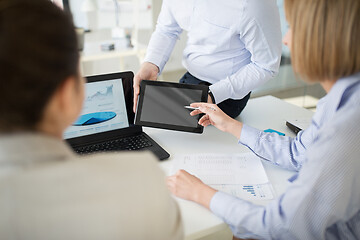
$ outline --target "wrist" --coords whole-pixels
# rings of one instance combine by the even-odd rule
[[[151,68],[158,73],[160,72],[160,68],[155,64],[151,62],[144,62],[143,65],[146,65]]]
[[[196,190],[195,192],[193,201],[200,204],[209,209],[210,209],[210,203],[212,198],[215,194],[218,191],[204,184],[201,184]]]
[[[230,117],[229,124],[226,125],[227,127],[225,131],[231,134],[237,138],[238,139],[240,139],[242,127],[243,127],[243,123],[231,118]]]

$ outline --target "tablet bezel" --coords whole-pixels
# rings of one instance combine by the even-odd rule
[[[192,127],[176,125],[160,123],[150,122],[144,121],[140,121],[141,117],[141,112],[143,104],[146,88],[147,85],[165,87],[178,88],[187,89],[202,90],[201,102],[207,102],[208,98],[208,91],[209,87],[205,85],[197,85],[177,83],[160,81],[142,80],[140,86],[140,92],[138,100],[137,108],[135,116],[135,125],[139,125],[148,127],[159,128],[163,129],[179,131],[197,133],[203,133],[203,126],[198,124],[196,128]],[[198,121],[203,114],[199,114],[197,118]],[[190,115],[190,110],[189,113]]]

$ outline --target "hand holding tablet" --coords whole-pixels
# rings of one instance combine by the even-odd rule
[[[140,87],[140,91],[135,120],[135,124],[143,126],[188,132],[199,133],[203,133],[203,127],[197,123],[202,115],[194,116],[189,115],[189,109],[184,107],[196,102],[207,102],[208,92],[208,86],[202,85],[193,85],[176,83],[142,80]]]

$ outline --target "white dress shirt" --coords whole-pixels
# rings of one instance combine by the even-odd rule
[[[258,206],[218,191],[211,200],[210,208],[215,214],[223,219],[229,225],[236,236],[242,238],[277,239],[360,239],[360,129],[358,125],[360,121],[360,73],[355,75],[338,80],[329,93],[320,101],[315,115],[309,128],[301,132],[294,138],[280,136],[275,133],[267,133],[244,125],[239,142],[247,146],[257,155],[282,167],[298,171],[290,180],[292,182],[286,192],[266,206]]]
[[[188,41],[183,53],[183,65],[195,77],[213,84],[210,88],[217,104],[229,98],[240,99],[278,73],[281,55],[281,29],[278,8],[275,0],[228,0],[224,1],[214,0],[164,0],[155,31],[150,40],[145,61],[153,63],[158,66],[161,72],[168,60],[178,38],[183,30],[187,31]]]

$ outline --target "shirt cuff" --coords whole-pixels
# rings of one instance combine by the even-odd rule
[[[262,223],[264,212],[265,207],[261,206],[255,205],[245,200],[236,197],[226,193],[218,191],[212,198],[210,202],[210,209],[215,215],[223,220],[227,224],[228,224],[235,237],[247,239],[249,238],[262,239],[268,239],[270,236],[262,237],[256,234],[263,232],[267,233],[266,227]],[[258,225],[254,225],[255,222]]]
[[[241,199],[229,194],[219,191],[211,198],[210,204],[210,210],[218,217],[222,219],[225,223],[229,225],[233,232],[238,232],[238,230],[242,226],[236,226],[236,223],[243,222],[245,217],[249,215],[248,210],[253,209],[253,204],[245,200]],[[248,233],[244,229],[241,234]],[[239,209],[241,209],[241,214],[237,214]]]
[[[159,68],[159,72],[158,74],[159,76],[162,72],[166,63],[166,62],[162,60],[164,58],[161,56],[152,55],[148,54],[148,56],[147,54],[144,60],[144,62],[149,62],[155,65]]]
[[[234,92],[230,81],[230,77],[226,77],[228,78],[219,81],[215,83],[209,87],[214,96],[216,103],[217,104],[218,104],[230,98],[235,99],[234,96]],[[249,92],[237,91],[236,94],[236,99],[241,99],[245,97]]]
[[[258,139],[262,132],[261,130],[251,127],[245,124],[244,123],[241,132],[240,138],[238,142],[241,144],[246,146],[252,149],[254,149],[256,143]]]
[[[214,96],[215,99],[215,103],[218,104],[227,99],[230,97],[231,89],[229,88],[229,84],[225,81],[227,80],[222,80],[214,84],[209,87]]]
[[[226,222],[226,221],[224,218],[224,214],[226,211],[226,207],[229,206],[228,203],[231,204],[233,203],[234,199],[237,199],[233,196],[220,191],[219,191],[215,193],[210,202],[210,209],[214,214],[222,219]]]

